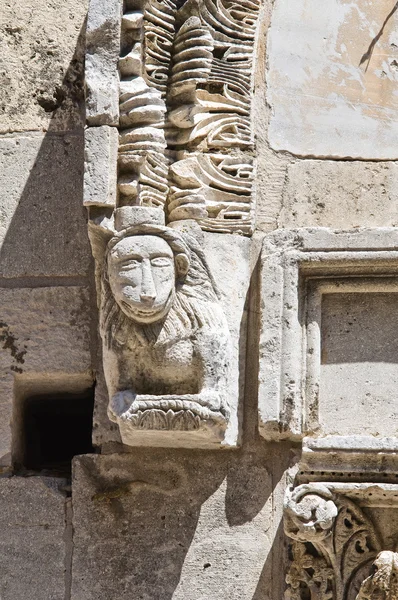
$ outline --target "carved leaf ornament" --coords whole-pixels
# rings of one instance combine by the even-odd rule
[[[340,494],[336,494],[325,485],[319,484],[305,484],[287,492],[285,502],[284,525],[286,534],[292,541],[290,548],[290,556],[291,562],[286,580],[287,584],[286,599],[291,600],[355,600],[354,590],[357,576],[373,562],[381,548],[378,535],[371,521],[355,503]],[[364,600],[369,597],[359,595],[357,600]]]

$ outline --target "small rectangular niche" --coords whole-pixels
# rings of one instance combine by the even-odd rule
[[[307,336],[307,422],[309,429],[318,430],[324,435],[346,435],[395,436],[398,429],[398,411],[396,406],[398,379],[398,283],[396,279],[374,277],[355,281],[355,278],[309,281]]]
[[[34,393],[17,398],[17,409],[14,415],[13,465],[15,471],[25,471],[48,472],[52,474],[69,475],[71,471],[71,461],[74,456],[80,454],[93,453],[92,438],[92,428],[94,401],[94,386],[77,393],[59,392],[53,391],[49,393]]]

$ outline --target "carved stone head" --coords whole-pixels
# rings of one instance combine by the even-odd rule
[[[128,229],[119,233],[110,240],[107,253],[107,273],[111,291],[119,307],[127,317],[139,323],[145,324],[154,323],[164,318],[170,310],[175,298],[176,284],[184,279],[190,265],[190,252],[181,236],[168,228],[160,226],[143,224]]]

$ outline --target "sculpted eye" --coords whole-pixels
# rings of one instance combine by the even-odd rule
[[[171,265],[172,259],[165,257],[156,257],[151,260],[151,265],[155,267],[167,267]]]
[[[126,269],[126,270],[130,269],[135,268],[141,265],[141,261],[140,261],[136,259],[130,259],[122,264],[122,269]]]

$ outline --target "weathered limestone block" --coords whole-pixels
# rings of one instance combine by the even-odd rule
[[[63,135],[49,133],[45,136],[39,134],[3,137],[0,141],[1,168],[0,173],[0,275],[6,277],[31,276],[67,276],[87,274],[92,260],[87,235],[86,218],[82,207],[83,183],[83,134],[69,134]]]
[[[86,31],[85,81],[86,91],[86,118],[89,125],[108,125],[117,126],[119,117],[119,79],[117,69],[120,50],[120,35],[122,6],[120,0],[90,0]]]
[[[290,566],[287,570],[285,600],[299,600],[305,597],[314,600],[364,600],[377,599],[384,600],[397,598],[397,555],[387,548],[395,547],[398,524],[397,485],[390,484],[310,483],[287,490],[285,498],[284,520],[285,532],[289,539]]]
[[[377,227],[396,226],[398,222],[398,165],[392,162],[368,163],[361,161],[330,161],[300,160],[288,166],[286,173],[284,189],[281,190],[283,207],[278,221],[280,227],[334,227],[343,229],[362,226]]]
[[[255,452],[242,456],[240,452],[210,452],[155,449],[136,449],[130,454],[84,456],[75,458],[72,488],[74,523],[74,536],[72,600],[98,600],[142,598],[146,600],[199,600],[252,600],[257,597],[272,598],[276,592],[281,599],[279,581],[283,584],[281,561],[284,553],[281,523],[285,482],[284,472],[285,466],[284,450],[279,447],[262,452],[258,446]]]
[[[65,562],[67,549],[65,535],[65,494],[58,489],[63,481],[45,477],[37,477],[23,478],[13,477],[0,479],[0,593],[2,600],[24,600],[28,598],[39,598],[43,600],[64,600],[66,592],[65,587]]]
[[[355,232],[333,231],[326,229],[305,229],[273,234],[266,238],[262,258],[262,270],[259,396],[260,428],[265,437],[316,435],[352,436],[356,434],[379,438],[396,435],[397,411],[394,401],[398,372],[396,366],[396,311],[398,240],[396,230],[392,229],[360,229]]]
[[[12,437],[17,439],[21,435],[19,419],[19,406],[27,396],[47,392],[72,392],[89,387],[92,381],[90,347],[90,302],[87,288],[79,287],[55,287],[51,288],[11,289],[0,289],[0,302],[2,307],[0,329],[0,400],[1,408],[0,431],[0,466],[5,467],[11,465]]]
[[[2,2],[0,17],[0,36],[2,44],[2,67],[0,71],[0,133],[25,130],[33,131],[74,129],[84,124],[83,64],[84,52],[84,28],[88,2],[81,0],[71,0],[67,2],[48,0],[28,0],[24,2]]]
[[[117,185],[117,165],[118,143],[118,132],[116,128],[107,126],[90,127],[85,130],[85,162],[84,185],[84,206],[103,206],[116,207]]]
[[[398,17],[394,3],[387,0],[380,0],[376,3],[365,0],[349,3],[333,0],[326,5],[315,0],[300,0],[293,2],[280,0],[275,3],[268,39],[268,72],[267,76],[268,98],[272,108],[269,136],[271,146],[277,150],[286,150],[298,155],[321,157],[355,157],[367,159],[397,159],[396,140],[398,132],[397,117],[396,75],[398,58],[397,29]]]

